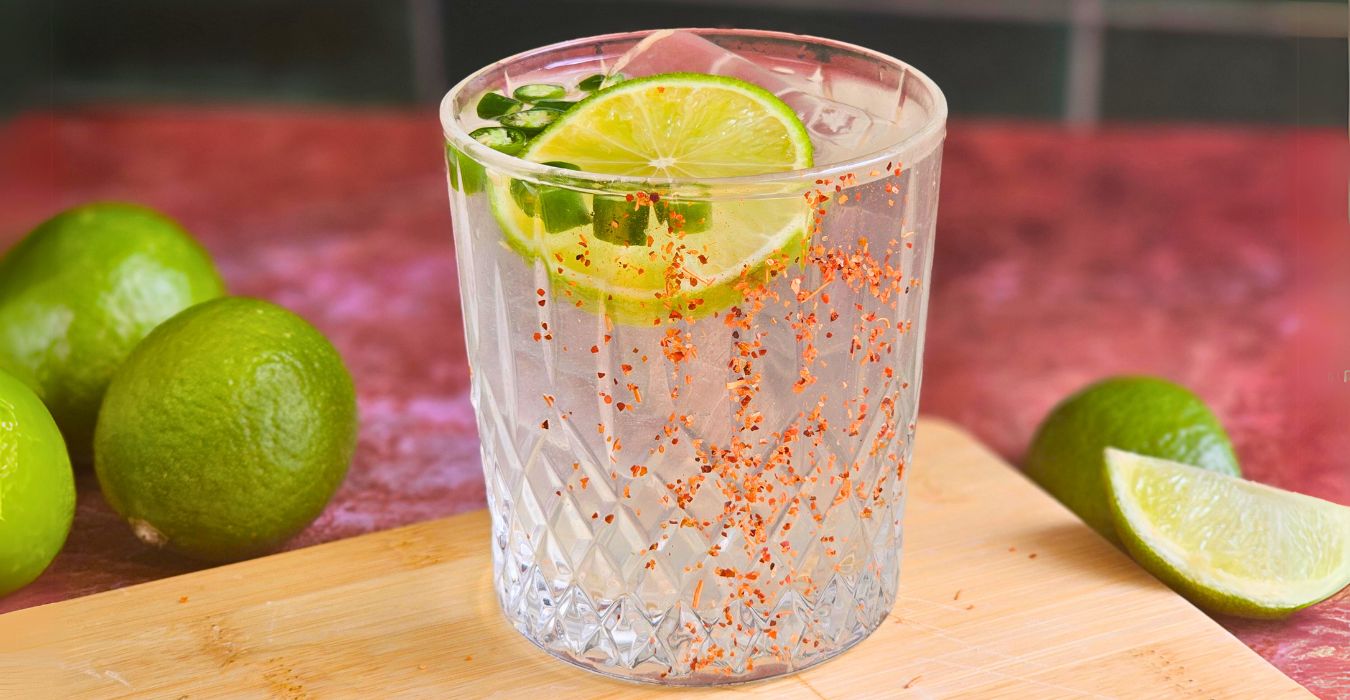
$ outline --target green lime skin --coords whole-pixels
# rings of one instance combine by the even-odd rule
[[[0,596],[6,595],[28,584],[45,570],[64,544],[72,523],[76,500],[73,471],[63,438],[55,422],[36,394],[11,374],[0,371]]]
[[[191,305],[222,295],[225,288],[207,253],[176,222],[155,211],[132,204],[104,202],[69,209],[40,224],[0,260],[0,367],[27,383],[45,403],[64,434],[75,463],[88,463],[97,413],[110,377],[139,341],[158,324]]]
[[[353,383],[336,350],[317,330],[295,314],[272,304],[251,298],[226,297],[191,307],[157,327],[131,354],[110,383],[95,434],[95,470],[105,497],[142,541],[205,561],[222,562],[252,557],[274,549],[316,519],[339,487],[351,461],[357,433],[357,411]]]
[[[1113,377],[1088,386],[1059,403],[1037,429],[1024,463],[1027,475],[1111,542],[1121,545],[1113,524],[1104,478],[1105,463],[1104,450],[1108,447],[1164,459],[1240,477],[1238,461],[1222,425],[1201,399],[1185,388],[1160,378],[1140,376]]]

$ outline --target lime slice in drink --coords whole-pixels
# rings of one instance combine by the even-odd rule
[[[518,156],[538,163],[566,163],[585,171],[644,178],[649,182],[623,195],[585,195],[575,198],[577,213],[523,206],[519,182],[513,198],[508,177],[490,174],[490,203],[509,245],[527,258],[543,260],[566,302],[593,309],[621,322],[648,324],[671,315],[696,316],[725,308],[800,256],[809,210],[801,192],[785,192],[781,198],[700,201],[662,196],[663,185],[675,178],[701,179],[766,174],[810,167],[813,151],[806,130],[789,106],[762,88],[735,79],[702,74],[672,73],[625,81],[597,92],[561,114]]]
[[[1106,449],[1105,477],[1114,523],[1127,549],[1146,569],[1197,604],[1215,612],[1261,618],[1280,617],[1330,597],[1350,583],[1350,508],[1223,474],[1114,449]]]

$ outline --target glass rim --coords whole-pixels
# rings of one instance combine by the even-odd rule
[[[501,66],[579,44],[641,38],[664,29],[650,29],[594,35],[545,45],[497,60],[469,74],[450,89],[440,101],[439,115],[444,139],[477,162],[506,175],[534,181],[556,181],[560,176],[584,188],[589,184],[599,191],[616,186],[647,186],[656,183],[669,187],[746,187],[760,185],[780,185],[835,177],[883,160],[894,160],[915,145],[929,141],[944,132],[948,114],[948,105],[944,93],[931,78],[910,64],[884,53],[846,42],[816,36],[769,30],[705,28],[675,28],[683,31],[805,41],[811,44],[848,51],[903,69],[932,95],[933,109],[921,126],[908,135],[882,148],[848,159],[805,168],[764,174],[706,178],[656,178],[561,169],[511,156],[481,144],[469,136],[454,109],[455,99],[484,74]]]

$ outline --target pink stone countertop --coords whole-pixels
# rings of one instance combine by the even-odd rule
[[[1092,379],[1118,372],[1153,372],[1187,384],[1204,396],[1227,423],[1249,477],[1350,505],[1350,229],[1346,222],[1347,142],[1343,131],[1195,126],[1124,126],[1079,133],[1053,125],[958,121],[947,144],[923,400],[923,411],[959,422],[1016,463],[1039,420],[1058,399]],[[359,448],[345,485],[320,519],[288,546],[298,547],[483,507],[482,478],[471,409],[438,129],[434,113],[135,107],[25,115],[0,126],[0,249],[62,207],[101,198],[138,200],[178,217],[212,251],[234,293],[266,297],[301,313],[333,339],[355,376],[363,420]],[[0,601],[0,613],[176,574],[197,565],[141,546],[101,500],[91,475],[82,473],[77,518],[65,550],[38,582]],[[1350,594],[1280,622],[1219,621],[1279,668],[1323,698],[1350,698]]]

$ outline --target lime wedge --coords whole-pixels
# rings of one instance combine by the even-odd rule
[[[590,172],[647,178],[651,186],[637,188],[626,198],[583,196],[582,205],[595,214],[570,217],[577,225],[561,231],[509,195],[510,179],[492,174],[489,193],[492,209],[509,245],[526,258],[542,260],[568,301],[626,323],[650,324],[675,314],[694,318],[735,304],[750,287],[763,283],[800,256],[810,209],[799,192],[774,199],[717,200],[710,204],[662,197],[663,184],[674,178],[713,178],[775,173],[811,166],[812,147],[804,126],[789,107],[766,90],[740,80],[703,74],[671,73],[626,81],[597,92],[576,104],[531,141],[519,157],[536,162],[565,162]],[[654,214],[642,210],[660,205],[701,212],[696,224],[684,229],[672,225],[663,208]],[[631,207],[633,216],[623,216],[625,207]]]
[[[1105,450],[1107,490],[1115,525],[1127,549],[1143,567],[1198,605],[1215,612],[1258,618],[1278,618],[1330,597],[1350,583],[1350,507],[1174,462],[1109,448]]]

